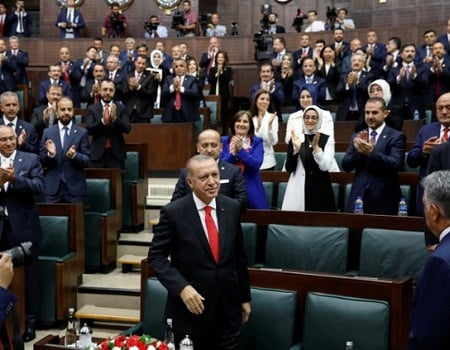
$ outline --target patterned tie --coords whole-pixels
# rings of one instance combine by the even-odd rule
[[[406,65],[405,69],[406,69],[405,73],[407,81],[411,80],[410,79],[410,65]]]
[[[219,234],[215,223],[211,215],[211,206],[207,206],[203,209],[205,209],[205,222],[207,230],[208,239],[212,254],[216,262],[216,264],[219,260]]]
[[[175,93],[175,108],[178,112],[181,108],[181,94],[179,90],[178,89]]]
[[[375,145],[376,141],[377,132],[374,130],[369,134],[371,135],[370,140],[369,139],[370,144]]]
[[[109,79],[112,80],[113,80],[114,76],[112,75],[114,75],[112,71],[109,73]]]
[[[445,127],[443,131],[442,140],[442,141],[440,142],[445,143],[448,141],[449,135],[449,129],[450,131],[449,127]]]
[[[110,106],[107,102],[104,106],[105,113],[104,114],[104,119],[105,125],[109,125],[111,121],[111,115]],[[110,139],[109,138],[107,134],[105,141],[105,149],[111,147]]]

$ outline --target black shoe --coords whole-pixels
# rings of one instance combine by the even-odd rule
[[[36,338],[36,333],[34,328],[27,328],[23,335],[23,340],[24,342],[28,342]]]

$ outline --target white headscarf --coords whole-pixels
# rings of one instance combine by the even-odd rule
[[[159,67],[163,62],[164,57],[162,51],[156,49],[152,51],[150,55],[150,62],[153,68],[159,68]],[[155,54],[159,54],[160,58],[160,62],[159,64],[155,64],[154,59]]]
[[[318,107],[314,105],[311,105],[304,109],[303,114],[303,119],[302,117],[303,123],[303,129],[305,134],[313,134],[317,133],[320,128],[321,128],[323,116],[322,115],[322,110]],[[314,129],[310,131],[307,128],[305,124],[305,119],[306,112],[309,110],[313,110],[317,113],[318,117],[318,120],[316,125]]]
[[[383,98],[386,104],[387,105],[388,105],[391,99],[391,92],[390,87],[386,80],[382,79],[378,79],[369,84],[368,89],[368,93],[370,96],[370,90],[373,85],[377,85],[377,86],[381,87],[381,88],[383,92]]]

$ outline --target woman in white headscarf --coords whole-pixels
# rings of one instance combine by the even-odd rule
[[[331,168],[334,160],[334,138],[326,134],[319,132],[321,128],[323,120],[322,110],[313,104],[305,109],[303,115],[303,133],[297,134],[294,129],[291,132],[291,138],[289,142],[286,163],[286,170],[291,173],[287,186],[282,206],[282,210],[304,211],[336,211],[334,195],[329,174]]]
[[[163,53],[159,50],[156,49],[151,52],[150,57],[150,67],[147,68],[154,76],[158,81],[157,97],[154,104],[154,108],[160,108],[161,92],[161,88],[163,83],[166,76],[170,74],[170,72],[164,66],[163,62],[164,58]]]

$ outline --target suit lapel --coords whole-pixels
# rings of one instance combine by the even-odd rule
[[[374,147],[374,150],[378,150],[383,149],[385,148],[386,142],[390,134],[389,128],[388,128],[386,124],[381,133],[378,137],[378,138]]]
[[[192,196],[190,196],[190,202],[185,203],[185,209],[186,217],[189,218],[189,221],[192,228],[192,232],[195,238],[198,239],[201,245],[205,250],[205,252],[209,255],[212,260],[213,258],[207,237],[207,233],[205,233],[201,220],[194,201]]]

